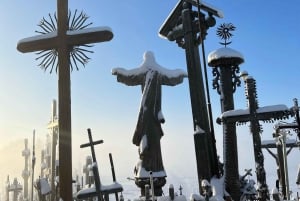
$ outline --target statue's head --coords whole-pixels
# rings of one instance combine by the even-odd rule
[[[155,54],[151,51],[146,51],[143,56],[143,59],[146,60],[155,60],[154,55]]]

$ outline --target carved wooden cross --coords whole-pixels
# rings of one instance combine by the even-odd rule
[[[264,168],[264,159],[263,154],[261,148],[261,142],[260,133],[262,132],[261,127],[259,121],[273,122],[273,120],[283,119],[288,118],[290,113],[288,108],[284,105],[280,105],[263,107],[259,108],[258,105],[257,100],[256,83],[254,79],[250,76],[245,75],[244,79],[246,88],[246,94],[248,101],[248,108],[244,110],[233,110],[222,113],[222,120],[225,124],[228,123],[242,122],[240,123],[250,122],[250,128],[253,138],[254,156],[256,167],[257,182],[259,194],[259,198],[264,201],[268,199],[268,190],[266,182],[266,176]]]
[[[57,33],[54,32],[24,39],[19,42],[17,48],[21,53],[45,50],[56,49],[58,53],[58,81],[59,125],[59,161],[60,159],[59,172],[60,196],[63,200],[72,200],[72,154],[71,131],[71,106],[70,83],[70,51],[73,46],[108,41],[112,39],[113,35],[109,29],[97,28],[99,29],[89,29],[77,31],[68,31],[68,0],[57,0],[57,14],[58,18],[57,23]]]
[[[97,162],[95,154],[94,145],[101,144],[103,143],[103,140],[93,141],[91,131],[91,129],[87,129],[88,133],[89,141],[89,143],[84,144],[80,145],[80,148],[91,147],[92,158],[93,162]]]
[[[88,133],[89,141],[89,143],[84,144],[80,145],[80,148],[90,147],[91,149],[93,163],[97,163],[94,147],[94,145],[101,144],[103,143],[103,140],[93,141],[91,131],[91,129],[87,129]],[[96,189],[95,194],[97,197],[99,201],[101,201],[103,200],[102,195],[100,190],[101,186],[99,175],[98,167],[95,166],[95,164],[92,164],[93,171],[94,175]],[[87,195],[88,197],[91,196],[92,198],[93,192],[91,195]]]

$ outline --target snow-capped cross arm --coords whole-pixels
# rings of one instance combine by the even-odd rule
[[[257,108],[255,118],[258,120],[266,121],[271,120],[280,119],[284,119],[288,117],[290,113],[290,111],[286,105],[271,105],[273,106],[268,106]],[[245,109],[231,110],[223,113],[220,118],[221,121],[232,122],[247,122],[249,121],[251,117],[249,109]]]
[[[93,28],[89,28],[80,30],[71,31],[67,31],[66,36],[66,40],[65,42],[67,46],[79,46],[79,45],[95,43],[99,42],[103,42],[111,40],[113,36],[111,29],[108,27],[97,27]],[[61,44],[60,41],[60,37],[58,37],[57,32],[47,33],[48,34],[39,35],[23,39],[18,42],[17,47],[18,50],[23,53],[44,50],[55,49],[59,48]]]

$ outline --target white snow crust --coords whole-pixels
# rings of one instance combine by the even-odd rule
[[[261,113],[274,112],[288,110],[288,107],[285,105],[279,104],[281,105],[276,105],[266,106],[258,108],[256,112],[257,114]],[[250,108],[248,108],[244,109],[231,110],[224,112],[221,116],[221,118],[223,118],[235,116],[248,115],[250,114],[249,109]]]
[[[146,74],[148,70],[156,71],[168,77],[169,78],[175,78],[180,76],[185,77],[187,77],[187,73],[182,70],[178,69],[172,70],[166,69],[168,68],[163,67],[156,62],[153,52],[149,51],[146,51],[143,56],[143,61],[138,68],[127,70],[123,68],[116,68],[112,69],[112,74],[121,74],[127,76],[136,76],[142,74]]]
[[[236,58],[240,58],[244,60],[244,59],[243,55],[239,52],[231,48],[227,47],[223,47],[209,53],[208,58],[208,63],[213,62],[211,61],[216,60],[222,58],[231,58],[235,57]]]

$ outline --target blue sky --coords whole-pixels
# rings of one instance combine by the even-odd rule
[[[71,76],[72,104],[72,132],[74,151],[76,155],[74,167],[80,169],[80,163],[90,151],[77,149],[80,144],[87,141],[86,129],[91,127],[95,139],[103,139],[105,143],[97,148],[99,157],[104,163],[108,162],[107,152],[112,152],[115,157],[117,169],[123,175],[131,175],[133,167],[138,158],[137,149],[130,141],[136,124],[141,95],[140,86],[129,87],[117,82],[115,77],[111,75],[111,68],[120,67],[129,69],[137,67],[142,61],[142,54],[149,49],[154,52],[157,62],[164,67],[172,69],[179,68],[186,70],[185,53],[176,44],[158,37],[158,30],[177,2],[176,0],[162,1],[158,0],[144,1],[139,0],[121,1],[114,3],[110,0],[95,1],[89,0],[69,0],[69,7],[73,12],[75,9],[82,10],[90,16],[89,21],[95,26],[110,26],[114,34],[112,41],[93,45],[94,54],[88,55],[93,59],[78,71],[73,71]],[[230,47],[239,51],[244,55],[245,63],[240,66],[241,70],[246,70],[256,79],[260,106],[280,104],[292,105],[292,98],[300,98],[298,83],[300,72],[299,58],[300,46],[299,26],[300,12],[300,3],[296,0],[292,0],[287,3],[282,1],[236,0],[212,0],[207,2],[223,11],[224,19],[217,19],[217,25],[209,30],[205,43],[206,54],[220,47],[219,38],[215,35],[218,24],[231,22],[237,27]],[[37,25],[41,19],[56,11],[56,2],[31,0],[23,1],[13,1],[5,0],[1,2],[0,13],[1,34],[0,41],[1,68],[0,79],[0,123],[1,147],[17,139],[31,138],[33,129],[36,129],[37,136],[43,140],[47,133],[46,125],[50,119],[51,101],[57,97],[57,75],[39,69],[35,53],[22,54],[16,50],[17,43],[20,39],[36,35]],[[167,174],[180,171],[191,176],[196,174],[194,153],[192,115],[190,105],[188,83],[186,79],[182,84],[175,87],[164,86],[162,107],[166,122],[163,128],[165,134],[161,141],[165,167]],[[247,125],[243,126],[238,134],[240,165],[241,172],[246,168],[254,167],[251,139]],[[246,103],[243,85],[235,94],[235,108],[246,108]],[[220,115],[219,95],[210,88],[214,119]],[[220,126],[216,126],[216,132],[218,154],[222,156],[222,135]],[[266,126],[263,139],[272,139],[272,126]],[[268,166],[275,166],[272,160],[265,152]],[[212,79],[211,69],[208,69],[210,87]],[[251,153],[248,160],[241,156]],[[300,162],[294,159],[295,165]]]

